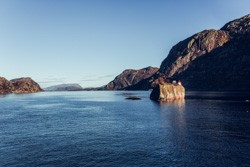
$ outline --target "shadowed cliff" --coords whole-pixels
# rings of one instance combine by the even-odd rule
[[[161,64],[159,71],[155,73],[152,77],[143,80],[132,86],[125,88],[129,90],[147,90],[152,88],[151,83],[160,76],[170,80],[180,79],[187,90],[250,90],[250,74],[249,76],[250,68],[250,15],[245,16],[228,23],[219,30],[205,30],[190,37],[180,42],[171,49],[168,55]]]

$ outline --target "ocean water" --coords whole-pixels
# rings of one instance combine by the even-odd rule
[[[0,96],[0,166],[11,166],[15,167],[24,166],[56,166],[60,167],[69,166],[110,166],[193,166],[228,166],[233,167],[250,166],[250,102],[245,100],[191,99],[160,104],[149,100],[149,92],[89,92],[46,92],[33,94],[13,95]],[[140,96],[142,100],[126,100],[126,96]]]

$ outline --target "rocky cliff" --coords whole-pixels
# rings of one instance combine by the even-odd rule
[[[6,79],[2,77],[0,77],[0,94],[17,93],[33,93],[42,91],[41,87],[34,81],[30,78],[22,78],[14,79],[9,81]]]
[[[106,90],[122,90],[127,88],[128,87],[136,84],[142,80],[150,77],[158,71],[158,68],[152,67],[149,67],[141,69],[138,70],[130,69],[123,71],[120,75],[116,76],[114,80],[107,84],[103,89]]]
[[[152,100],[164,102],[166,101],[179,100],[183,100],[185,97],[185,88],[180,84],[172,83],[174,84],[165,82],[163,78],[161,77],[158,78],[158,79],[154,81],[153,85],[153,89],[150,95],[150,99]]]
[[[190,37],[180,42],[171,49],[168,55],[161,64],[159,71],[150,78],[143,80],[128,89],[150,89],[152,81],[159,76],[162,76],[171,80],[180,79],[187,90],[250,90],[250,74],[249,76],[250,68],[250,15],[245,16],[228,23],[219,30],[205,30]]]

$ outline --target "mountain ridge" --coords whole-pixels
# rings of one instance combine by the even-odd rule
[[[143,80],[136,84],[126,88],[128,90],[147,90],[152,88],[151,83],[160,76],[164,77],[167,80],[182,80],[183,85],[189,90],[212,90],[216,91],[227,90],[229,91],[234,90],[250,90],[250,77],[248,74],[250,71],[249,63],[250,65],[250,14],[247,15],[229,22],[224,25],[221,29],[217,30],[212,29],[210,30],[205,30],[195,34],[188,38],[178,43],[172,47],[167,57],[163,61],[158,72],[157,72],[150,78]]]
[[[122,72],[122,73],[115,77],[116,78],[103,87],[101,88],[104,90],[122,90],[127,88],[125,87],[128,87],[137,83],[144,79],[151,77],[154,73],[158,71],[158,69],[157,67],[153,67],[149,66],[144,68],[136,70],[134,69],[127,69]]]

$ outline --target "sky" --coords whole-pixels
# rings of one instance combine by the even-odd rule
[[[226,23],[234,19],[241,17],[250,13],[250,4],[249,0],[211,0],[207,1],[197,0],[190,0],[186,1],[182,0],[0,0],[0,75],[8,79],[23,77],[30,77],[40,84],[43,88],[48,86],[65,83],[78,83],[83,87],[95,87],[105,85],[125,69],[138,69],[150,66],[159,67],[161,63],[167,56],[172,46],[188,37],[205,29],[219,29]]]

